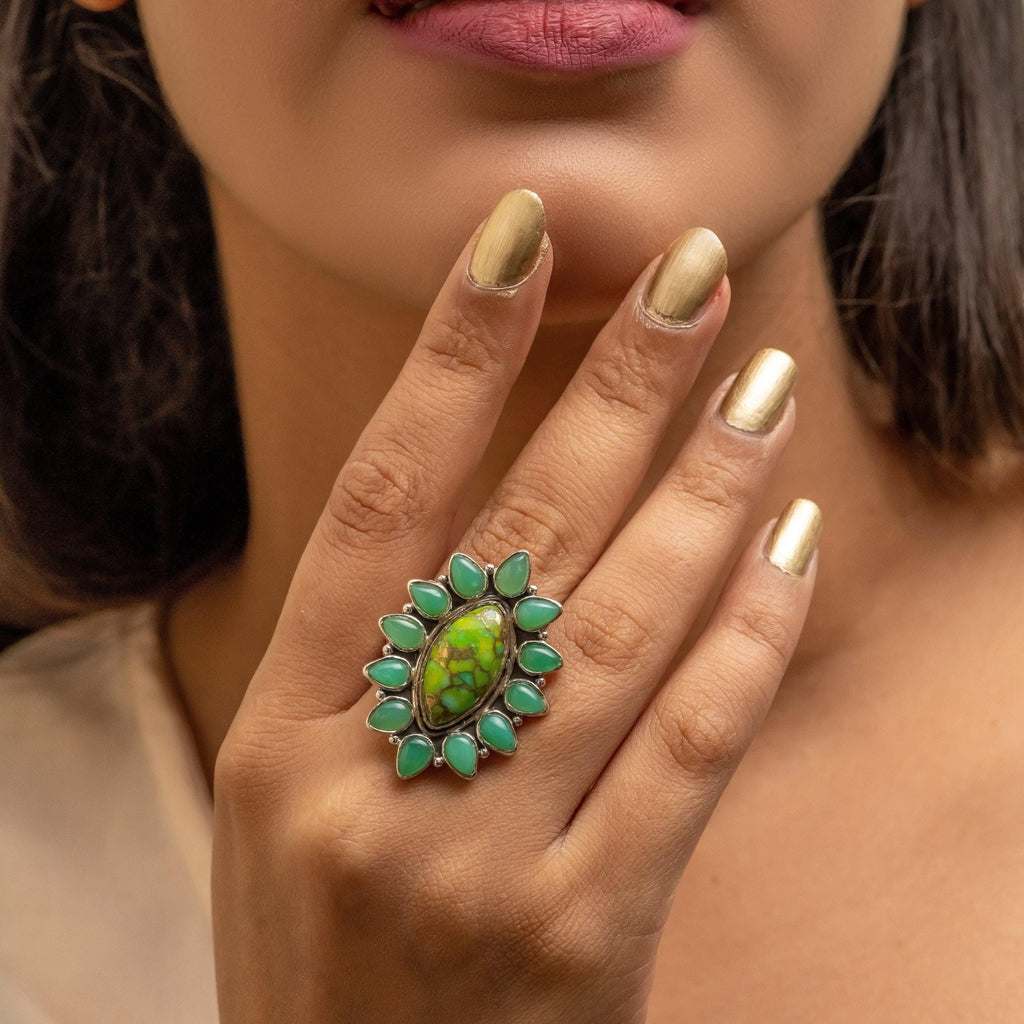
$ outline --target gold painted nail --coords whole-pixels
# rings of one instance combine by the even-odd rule
[[[678,238],[665,254],[650,282],[643,300],[646,311],[655,318],[673,326],[692,321],[698,311],[716,290],[727,270],[727,257],[722,243],[712,231],[706,228],[699,227],[691,229]]]
[[[748,432],[768,432],[777,424],[795,385],[797,374],[796,364],[789,355],[776,349],[767,348],[759,351],[750,359],[738,375],[721,403],[721,416],[733,427]]]
[[[817,546],[823,524],[821,511],[814,502],[806,499],[795,499],[788,504],[776,522],[767,546],[767,556],[770,562],[787,574],[800,577],[806,573]]]
[[[490,215],[477,241],[469,268],[470,277],[479,285],[488,288],[509,288],[520,284],[530,276],[538,264],[546,224],[543,203],[537,194],[524,188],[506,193]]]

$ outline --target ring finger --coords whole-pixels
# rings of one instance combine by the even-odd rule
[[[719,388],[673,466],[566,603],[564,614],[552,631],[552,642],[563,651],[567,667],[557,682],[558,701],[553,704],[548,726],[532,745],[532,753],[571,809],[577,805],[652,697],[734,551],[751,511],[795,425],[789,399],[797,374],[791,358],[771,348],[757,353],[727,390]]]

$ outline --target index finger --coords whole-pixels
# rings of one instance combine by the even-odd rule
[[[488,443],[504,403],[535,335],[552,269],[542,200],[526,189],[507,193],[464,249],[437,296],[405,365],[341,470],[296,570],[268,653],[248,692],[256,693],[301,686],[301,696],[290,702],[305,715],[334,713],[351,705],[367,687],[360,670],[373,620],[367,617],[367,598],[378,608],[398,602],[407,580],[442,562],[455,512]]]

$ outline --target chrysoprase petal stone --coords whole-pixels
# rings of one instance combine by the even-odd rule
[[[542,641],[528,641],[520,646],[518,659],[519,664],[524,670],[531,673],[538,674],[556,670],[562,666],[562,658],[552,646]]]
[[[494,579],[495,589],[505,597],[514,598],[522,594],[526,589],[529,581],[531,569],[529,552],[522,550],[513,554],[503,561],[496,570]]]
[[[562,608],[558,602],[546,598],[536,597],[528,597],[517,602],[514,609],[514,615],[516,623],[521,629],[529,631],[537,631],[543,629],[553,621],[561,614]]]
[[[425,639],[425,631],[423,626],[417,619],[405,614],[393,614],[383,617],[380,621],[380,628],[389,641],[396,647],[405,651],[414,651],[421,647]]]
[[[393,733],[402,731],[411,723],[413,715],[413,708],[409,701],[398,698],[388,698],[381,702],[368,716],[367,723],[374,730],[385,733]]]
[[[429,581],[414,580],[409,583],[409,590],[412,601],[417,610],[426,617],[436,619],[443,617],[451,608],[451,596],[447,590],[439,584]]]
[[[461,553],[457,553],[452,556],[449,565],[449,577],[453,590],[462,597],[468,600],[476,598],[482,595],[486,585],[486,575],[483,569],[469,556]]]
[[[365,668],[365,673],[370,680],[387,689],[399,689],[407,685],[411,678],[411,664],[401,657],[389,656],[368,664]]]
[[[461,732],[450,733],[445,739],[442,748],[443,758],[455,772],[465,778],[472,778],[477,773],[478,755],[476,741],[468,734]]]
[[[485,714],[481,717],[477,725],[477,732],[482,742],[495,751],[506,754],[510,754],[515,751],[517,744],[517,738],[514,728],[508,718],[499,712],[492,711]]]
[[[533,716],[545,714],[548,709],[547,699],[542,691],[532,682],[525,680],[515,680],[505,689],[504,698],[507,707],[512,711],[522,715]]]
[[[485,604],[454,619],[443,631],[431,647],[424,667],[421,686],[423,713],[430,727],[441,727],[475,708],[488,695],[503,669],[507,655],[505,637],[506,613],[498,604]]]
[[[432,742],[424,736],[415,733],[407,736],[403,739],[399,747],[396,759],[396,765],[399,776],[403,778],[410,778],[420,773],[432,762],[434,755],[434,748]]]

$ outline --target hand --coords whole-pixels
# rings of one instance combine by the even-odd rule
[[[730,290],[711,233],[690,234],[664,260],[690,269],[681,287],[663,272],[653,293],[661,311],[686,317],[710,293],[697,317],[680,324],[645,310],[643,299],[660,261],[647,267],[595,342],[567,388],[458,546],[484,563],[527,548],[543,593],[565,602],[549,638],[566,662],[547,688],[551,713],[520,730],[521,750],[510,760],[491,758],[469,782],[444,767],[407,782],[396,777],[393,748],[364,725],[376,702],[360,671],[379,652],[378,616],[401,609],[406,582],[443,565],[454,518],[536,331],[551,270],[551,251],[535,197],[506,198],[486,231],[474,269],[536,257],[531,275],[511,288],[480,286],[468,272],[480,228],[446,280],[404,368],[345,465],[295,575],[275,635],[220,752],[215,773],[214,922],[221,1018],[224,1024],[426,1024],[636,1023],[642,1021],[659,938],[679,877],[729,777],[769,706],[802,627],[817,560],[785,573],[766,556],[769,525],[740,556],[706,626],[679,661],[679,651],[722,568],[732,561],[743,526],[793,428],[787,360],[776,353],[778,417],[752,415],[731,393],[728,423],[720,407],[729,382],[718,389],[674,463],[630,520],[615,533],[661,439],[726,315]],[[519,235],[496,232],[494,223],[519,208]]]

